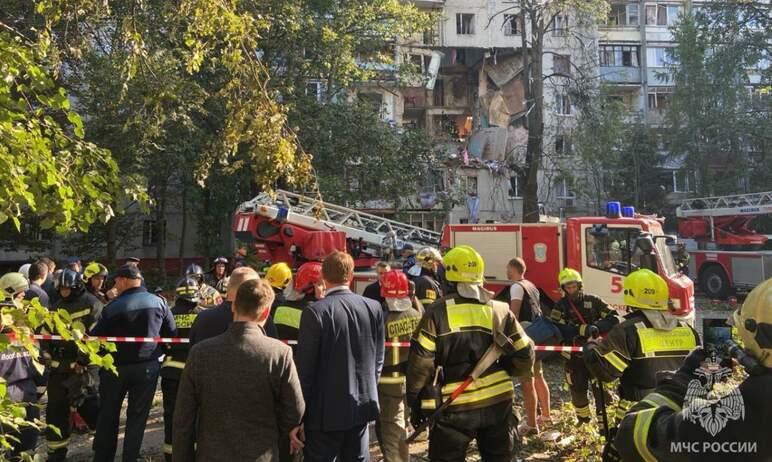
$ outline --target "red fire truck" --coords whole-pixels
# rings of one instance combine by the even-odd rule
[[[682,201],[676,212],[679,222],[679,236],[687,247],[690,255],[689,267],[689,275],[699,282],[700,288],[708,297],[723,299],[737,291],[749,291],[759,283],[772,277],[772,251],[765,251],[770,241],[768,236],[753,229],[752,221],[759,216],[772,213],[772,192],[689,199]]]
[[[510,286],[506,274],[507,261],[516,256],[523,258],[527,265],[527,277],[551,299],[556,300],[561,296],[556,276],[562,267],[572,267],[582,274],[586,291],[599,296],[616,307],[623,307],[623,278],[630,272],[643,266],[646,259],[668,283],[672,308],[679,314],[686,315],[694,311],[694,289],[692,281],[677,270],[667,241],[673,238],[663,235],[660,221],[654,217],[637,215],[628,206],[624,217],[613,213],[605,217],[585,217],[569,218],[563,223],[464,225],[447,225],[442,235],[441,247],[450,247],[465,244],[473,247],[484,257],[487,285],[498,293]]]

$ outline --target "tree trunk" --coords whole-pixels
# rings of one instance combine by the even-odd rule
[[[187,199],[188,189],[184,178],[181,184],[181,209],[182,217],[180,233],[180,241],[178,253],[180,277],[183,275],[184,269],[184,254],[186,237],[187,227]]]
[[[529,83],[530,91],[525,92],[529,95],[528,135],[526,158],[527,176],[523,204],[523,223],[539,222],[538,191],[538,175],[542,160],[543,136],[543,110],[544,106],[543,93],[543,70],[542,61],[544,29],[539,22],[535,12],[531,12],[531,49],[530,72],[526,72],[526,79],[530,73]]]
[[[158,189],[159,193],[157,198],[156,217],[157,236],[156,247],[156,260],[159,266],[159,276],[161,284],[165,285],[167,281],[167,277],[165,261],[166,247],[166,228],[165,223],[167,199],[167,184],[165,178]]]

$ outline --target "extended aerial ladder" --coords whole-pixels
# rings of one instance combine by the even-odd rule
[[[687,199],[683,200],[676,211],[676,215],[681,219],[679,223],[679,232],[682,237],[691,238],[702,240],[708,239],[718,247],[761,246],[767,241],[767,237],[752,230],[747,226],[754,216],[772,213],[772,191],[755,193]]]
[[[368,249],[377,248],[381,252],[387,249],[401,249],[406,244],[410,244],[415,248],[438,245],[441,233],[333,204],[327,203],[315,198],[277,189],[274,194],[263,193],[240,205],[234,217],[234,233],[239,240],[261,240],[266,241],[279,234],[286,246],[297,244],[298,235],[306,231],[336,232],[345,234],[345,238],[355,242],[360,246],[363,242]]]

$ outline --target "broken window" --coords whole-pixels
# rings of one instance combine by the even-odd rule
[[[639,9],[637,4],[617,4],[612,5],[608,16],[606,24],[610,26],[631,26],[639,24]]]
[[[513,36],[519,34],[518,26],[519,24],[519,16],[515,14],[504,14],[503,31],[504,35],[509,36]]]
[[[601,45],[599,48],[599,62],[601,66],[605,66],[612,67],[616,66],[631,67],[639,67],[639,46],[608,45]]]
[[[564,93],[556,93],[556,99],[555,110],[558,114],[565,115],[571,115],[572,111],[570,100],[568,95]]]
[[[457,35],[472,35],[475,33],[474,28],[474,22],[475,14],[460,13],[456,15]]]
[[[567,75],[571,75],[570,55],[553,55],[553,72],[558,74]]]

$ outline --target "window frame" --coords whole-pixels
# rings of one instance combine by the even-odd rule
[[[599,66],[604,67],[621,67],[640,68],[640,46],[636,45],[606,44],[602,45],[599,45]],[[625,65],[625,53],[629,53],[630,65]],[[613,63],[609,63],[609,58],[612,57]],[[619,63],[617,61],[619,57]]]
[[[456,35],[475,35],[475,13],[456,13]]]
[[[504,17],[502,25],[503,36],[516,36],[520,34],[519,27],[519,14],[503,14]]]
[[[571,76],[571,56],[567,54],[553,54],[553,72],[556,73]],[[566,66],[562,69],[558,69],[558,62],[564,63],[560,67]]]
[[[640,269],[640,259],[641,251],[635,245],[635,241],[642,231],[638,228],[634,227],[609,227],[605,236],[593,235],[593,227],[586,227],[584,235],[584,246],[583,253],[587,267],[596,270],[624,276],[629,274],[636,269]],[[606,239],[605,259],[602,265],[598,263],[597,240],[602,238]],[[627,243],[624,249],[620,242],[617,238],[613,242],[619,243],[619,249],[611,249],[611,242],[612,233],[616,234],[621,232],[626,235],[622,236]],[[619,252],[619,258],[616,262],[627,266],[626,272],[617,269],[612,262],[611,251]],[[636,255],[638,263],[637,268],[633,269],[633,262]],[[593,248],[589,245],[591,241],[590,237],[592,237]],[[625,255],[625,249],[627,249],[627,255]]]
[[[556,100],[555,108],[554,112],[559,115],[565,116],[569,116],[573,114],[573,110],[571,105],[570,96],[566,93],[560,92],[556,92],[555,100]]]

